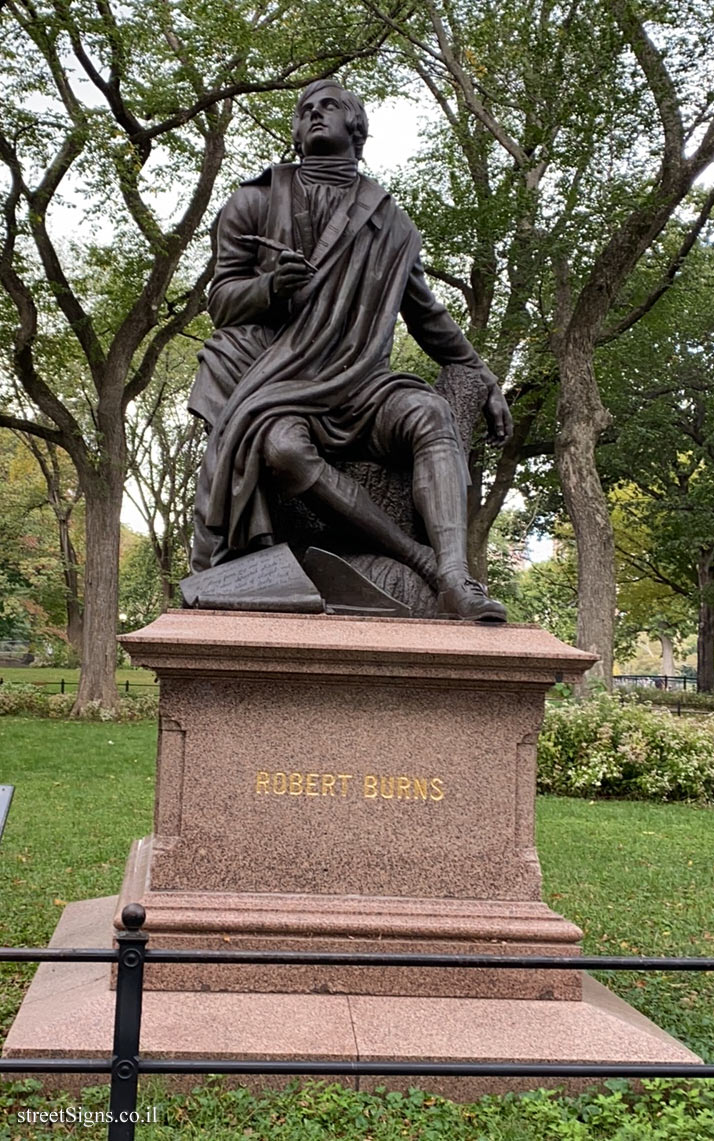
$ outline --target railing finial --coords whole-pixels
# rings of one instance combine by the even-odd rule
[[[146,918],[145,908],[140,903],[129,903],[123,909],[121,915],[121,920],[123,928],[128,931],[133,932],[139,931],[144,925]]]

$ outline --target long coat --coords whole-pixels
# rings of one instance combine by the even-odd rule
[[[269,284],[279,253],[244,239],[251,234],[267,237],[290,248],[300,248],[305,216],[301,213],[295,164],[274,166],[257,179],[242,185],[224,206],[219,221],[217,270],[209,293],[209,311],[217,328],[199,355],[200,366],[189,400],[189,408],[211,428],[197,500],[197,515],[228,550],[244,550],[254,535],[272,530],[260,483],[263,437],[272,420],[289,413],[309,418],[317,446],[329,456],[347,451],[367,429],[383,399],[397,387],[427,388],[425,382],[412,374],[391,372],[389,365],[395,322],[400,311],[415,340],[440,364],[463,364],[489,371],[427,286],[419,259],[420,237],[412,222],[378,183],[360,175],[308,255],[318,272],[288,303],[272,298]]]

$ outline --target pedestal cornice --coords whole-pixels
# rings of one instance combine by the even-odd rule
[[[175,610],[163,614],[155,622],[120,639],[135,664],[154,669],[159,676],[190,674],[269,677],[321,674],[336,682],[341,678],[390,678],[397,682],[424,679],[476,684],[495,681],[549,687],[556,681],[575,682],[597,661],[595,656],[567,645],[535,625],[492,626],[450,621],[211,611]]]

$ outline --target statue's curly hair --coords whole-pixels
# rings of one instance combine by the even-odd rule
[[[343,88],[335,79],[328,78],[315,81],[307,86],[300,94],[293,117],[292,130],[293,141],[297,154],[302,158],[302,152],[298,137],[298,129],[302,104],[317,91],[328,86],[336,89],[341,92],[341,102],[346,113],[346,126],[352,136],[356,158],[361,159],[365,142],[368,134],[368,120],[364,106],[359,97]]]

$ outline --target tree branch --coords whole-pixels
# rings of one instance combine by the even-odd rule
[[[122,400],[122,410],[144,390],[150,381],[157,363],[164,349],[174,337],[184,329],[205,307],[205,290],[213,275],[215,264],[215,254],[210,260],[203,272],[194,284],[183,308],[155,333],[139,364],[125,388]]]
[[[201,168],[192,196],[182,217],[176,224],[171,232],[171,236],[185,248],[194,235],[209,204],[214,185],[225,155],[225,134],[232,115],[232,104],[227,100],[215,129],[206,135]]]
[[[398,21],[395,16],[385,12],[375,3],[370,0],[363,0],[365,6],[387,27],[397,33],[415,47],[438,63],[444,63],[443,55],[413,33],[408,26]]]
[[[674,580],[669,577],[647,558],[640,558],[616,543],[615,549],[621,556],[627,565],[661,585],[668,586],[675,593],[691,600],[691,588],[684,588]]]
[[[669,290],[688,255],[694,246],[706,223],[714,210],[714,189],[706,198],[696,221],[687,234],[679,249],[670,262],[660,283],[639,306],[635,307],[614,326],[604,332],[597,340],[598,345],[609,343],[634,325],[651,310],[659,299]]]
[[[709,125],[701,141],[699,146],[692,156],[685,163],[685,167],[692,182],[711,162],[714,155],[714,113],[712,115]]]
[[[104,352],[95,331],[92,320],[79,301],[66,276],[45,224],[46,209],[61,179],[75,157],[81,152],[82,146],[70,137],[65,142],[62,149],[35,192],[28,199],[30,228],[56,303],[68,322],[84,353],[97,389],[101,386],[101,367],[104,362]]]
[[[158,311],[182,255],[192,238],[204,214],[225,153],[225,129],[221,123],[218,129],[206,134],[201,172],[191,199],[183,216],[166,239],[166,252],[157,256],[143,289],[113,339],[107,360],[109,369],[118,369],[123,375],[130,366],[132,357],[144,338],[156,323]],[[149,379],[141,380],[135,375],[129,386],[131,390],[141,391]],[[205,280],[206,269],[198,280]],[[122,398],[125,407],[126,389]],[[195,309],[192,316],[201,310]]]
[[[103,360],[103,352],[92,323],[69,284],[47,230],[45,220],[47,208],[65,175],[84,147],[82,128],[75,126],[66,137],[59,151],[33,192],[26,186],[18,156],[9,139],[0,134],[0,157],[10,170],[13,185],[4,205],[6,233],[0,260],[0,280],[11,297],[20,316],[23,329],[20,335],[26,345],[34,338],[37,319],[37,312],[29,289],[14,271],[12,263],[17,232],[17,208],[21,194],[27,199],[30,229],[57,304],[73,331],[85,355],[96,384],[99,377],[98,368]]]
[[[14,305],[19,318],[19,324],[15,331],[13,360],[16,376],[30,398],[44,414],[57,426],[58,434],[56,441],[70,453],[78,468],[88,462],[88,450],[83,440],[79,424],[38,373],[35,366],[33,348],[37,330],[37,309],[30,290],[15,269],[7,252],[0,261],[0,282]],[[29,421],[3,414],[4,420],[11,419],[17,423],[3,425],[31,431],[46,438],[56,439],[45,434],[50,430]]]
[[[162,29],[164,37],[168,45],[182,66],[189,79],[194,92],[199,99],[205,96],[206,90],[199,72],[171,22],[172,5],[166,0],[160,0],[162,16]]]
[[[31,3],[21,0],[22,5],[29,15],[29,19],[23,19],[16,4],[12,0],[8,0],[8,5],[18,23],[32,40],[46,59],[58,92],[65,108],[73,123],[77,125],[83,120],[84,110],[79,100],[75,95],[56,49],[57,34],[45,17],[41,16]]]
[[[437,269],[436,267],[429,265],[424,265],[424,271],[430,276],[458,290],[462,293],[470,312],[472,311],[474,300],[474,295],[471,286],[464,280],[446,271]]]
[[[0,412],[0,428],[6,428],[27,435],[32,435],[64,448],[64,436],[60,431],[34,421]]]
[[[103,0],[98,0],[97,5],[98,11],[107,31],[110,53],[110,79],[105,80],[92,61],[85,49],[75,21],[66,3],[61,0],[53,5],[64,20],[67,33],[75,55],[89,79],[105,98],[116,120],[131,137],[141,130],[141,124],[127,108],[120,94],[120,80],[125,67],[120,45],[119,31],[110,8]],[[143,162],[148,158],[151,144],[148,144],[142,157]]]
[[[324,60],[329,61],[324,68],[305,76],[289,77],[306,66],[306,60],[295,61],[286,67],[272,80],[250,82],[241,81],[210,89],[190,107],[177,110],[174,114],[152,127],[142,128],[131,140],[138,148],[144,141],[153,139],[189,122],[219,102],[233,99],[240,95],[256,94],[264,92],[296,90],[318,79],[328,78],[341,67],[357,58],[364,58],[374,55],[380,45],[380,41],[361,50],[340,56],[327,52],[310,59],[310,64]]]
[[[0,268],[5,265],[11,266],[18,232],[17,217],[17,207],[22,196],[28,191],[23,178],[21,166],[14,149],[4,135],[0,134],[0,158],[10,170],[11,182],[11,188],[5,199],[3,206],[3,212],[5,219],[5,234],[2,247],[0,251]]]
[[[439,45],[441,56],[454,82],[463,93],[468,107],[473,114],[512,157],[518,167],[524,169],[529,167],[530,163],[529,157],[520,145],[492,115],[476,92],[473,82],[461,65],[456,55],[452,50],[446,30],[432,0],[425,0],[425,5],[428,11]]]
[[[648,35],[630,0],[611,0],[617,20],[630,44],[644,75],[657,107],[664,134],[664,146],[660,178],[666,187],[675,185],[680,177],[683,159],[684,131],[677,93],[662,56]]]

